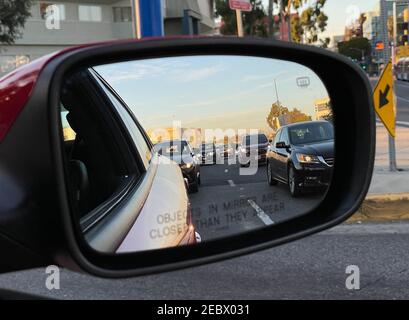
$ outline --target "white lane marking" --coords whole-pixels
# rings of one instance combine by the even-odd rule
[[[236,186],[233,180],[228,180],[229,185],[232,187],[236,187]]]
[[[405,127],[409,127],[409,122],[400,121],[396,121],[396,125],[399,126]],[[381,121],[377,119],[376,121],[378,125],[379,124],[383,125]]]
[[[264,224],[268,226],[274,224],[274,220],[273,222],[268,215],[252,200],[249,199],[248,202],[253,208],[256,212],[258,217],[261,219]]]
[[[223,172],[228,173],[228,169],[224,169],[226,170]]]
[[[398,100],[399,99],[409,103],[409,99],[404,98],[399,96],[396,96]]]
[[[396,121],[396,124],[399,126],[405,126],[409,127],[409,122],[400,121]]]

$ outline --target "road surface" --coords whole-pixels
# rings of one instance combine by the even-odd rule
[[[202,183],[198,193],[189,195],[192,208],[193,221],[203,241],[246,232],[284,221],[306,213],[313,209],[319,203],[323,193],[307,193],[296,199],[291,197],[287,185],[281,184],[274,186],[267,185],[266,165],[260,165],[257,169],[256,174],[245,175],[250,172],[251,168],[240,168],[239,164],[228,164],[227,159],[224,164],[201,166],[201,179]]]
[[[0,275],[0,287],[60,299],[368,299],[409,299],[408,281],[409,277],[409,224],[399,223],[397,224],[377,224],[344,226],[285,245],[250,255],[208,265],[163,274],[130,279],[112,280],[100,279],[63,270],[61,274],[60,290],[48,291],[45,286],[46,275],[43,269]],[[345,283],[347,276],[345,270],[348,265],[357,265],[360,269],[360,290],[354,291],[346,289]]]

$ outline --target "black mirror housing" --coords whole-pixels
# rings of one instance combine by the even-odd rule
[[[0,203],[8,203],[14,215],[0,216],[0,230],[5,230],[8,234],[0,234],[0,247],[11,255],[0,264],[0,272],[36,267],[53,263],[101,277],[126,277],[167,271],[229,258],[268,248],[301,238],[332,227],[348,219],[359,207],[368,191],[373,169],[375,149],[375,118],[370,83],[361,69],[349,60],[326,50],[308,46],[269,40],[209,37],[199,38],[156,39],[140,41],[130,40],[89,45],[67,50],[49,58],[42,68],[29,99],[13,127],[0,145],[0,168],[12,167],[10,180],[17,186],[17,181],[26,179],[27,190],[41,190],[48,195],[47,200],[37,191],[29,195],[21,190],[21,199],[30,199],[25,206],[16,199],[6,199],[7,193],[0,194]],[[60,100],[60,89],[64,76],[73,70],[94,65],[149,58],[215,54],[224,55],[243,55],[287,60],[307,66],[321,78],[331,98],[334,116],[337,164],[334,168],[332,182],[324,198],[316,208],[307,214],[290,221],[226,239],[221,239],[195,245],[161,250],[116,255],[102,254],[92,250],[81,236],[80,227],[72,215],[67,195],[67,183],[64,172],[60,117],[57,107]],[[276,148],[286,148],[285,143],[278,142]],[[41,179],[29,177],[41,173]],[[27,227],[33,221],[37,228]],[[27,162],[22,163],[19,159],[31,159]]]

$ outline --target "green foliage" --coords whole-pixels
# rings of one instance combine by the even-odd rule
[[[297,42],[301,42],[304,35],[307,42],[312,43],[317,42],[319,33],[326,30],[328,19],[323,10],[327,0],[317,0],[313,2],[306,0],[270,0],[266,11],[261,0],[251,0],[254,10],[248,13],[243,13],[243,20],[245,35],[268,37],[268,29],[272,35],[272,29],[279,30],[280,24],[288,22],[291,13],[295,11],[299,12],[299,17],[291,19],[291,32],[293,41]],[[223,22],[221,29],[221,33],[225,35],[236,35],[237,29],[235,11],[231,10],[229,6],[228,0],[216,0],[216,14],[222,18]],[[272,18],[270,11],[273,3],[280,6],[280,18],[275,26],[269,24],[267,17]]]
[[[253,8],[251,12],[243,12],[243,21],[244,31],[245,35],[252,36],[267,37],[267,26],[265,22],[266,13],[261,0],[251,0],[252,6]],[[237,26],[236,15],[235,11],[230,9],[228,0],[216,0],[216,15],[221,17],[223,21],[223,24],[221,28],[221,33],[225,35],[237,35]]]
[[[0,43],[5,44],[11,44],[15,42],[21,35],[21,30],[24,26],[27,18],[30,17],[30,9],[32,4],[32,0],[2,0],[0,3]]]
[[[371,45],[370,41],[366,38],[362,37],[355,37],[357,38],[352,38],[351,40],[338,43],[338,49],[339,53],[348,57],[361,61],[362,57],[362,52],[363,50],[365,56],[369,56],[371,53]]]

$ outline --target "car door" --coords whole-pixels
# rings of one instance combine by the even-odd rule
[[[289,149],[285,148],[276,148],[277,152],[277,171],[280,179],[287,181],[287,165],[288,159],[290,155]],[[279,142],[284,142],[286,146],[289,146],[288,128],[283,128],[282,131]]]

